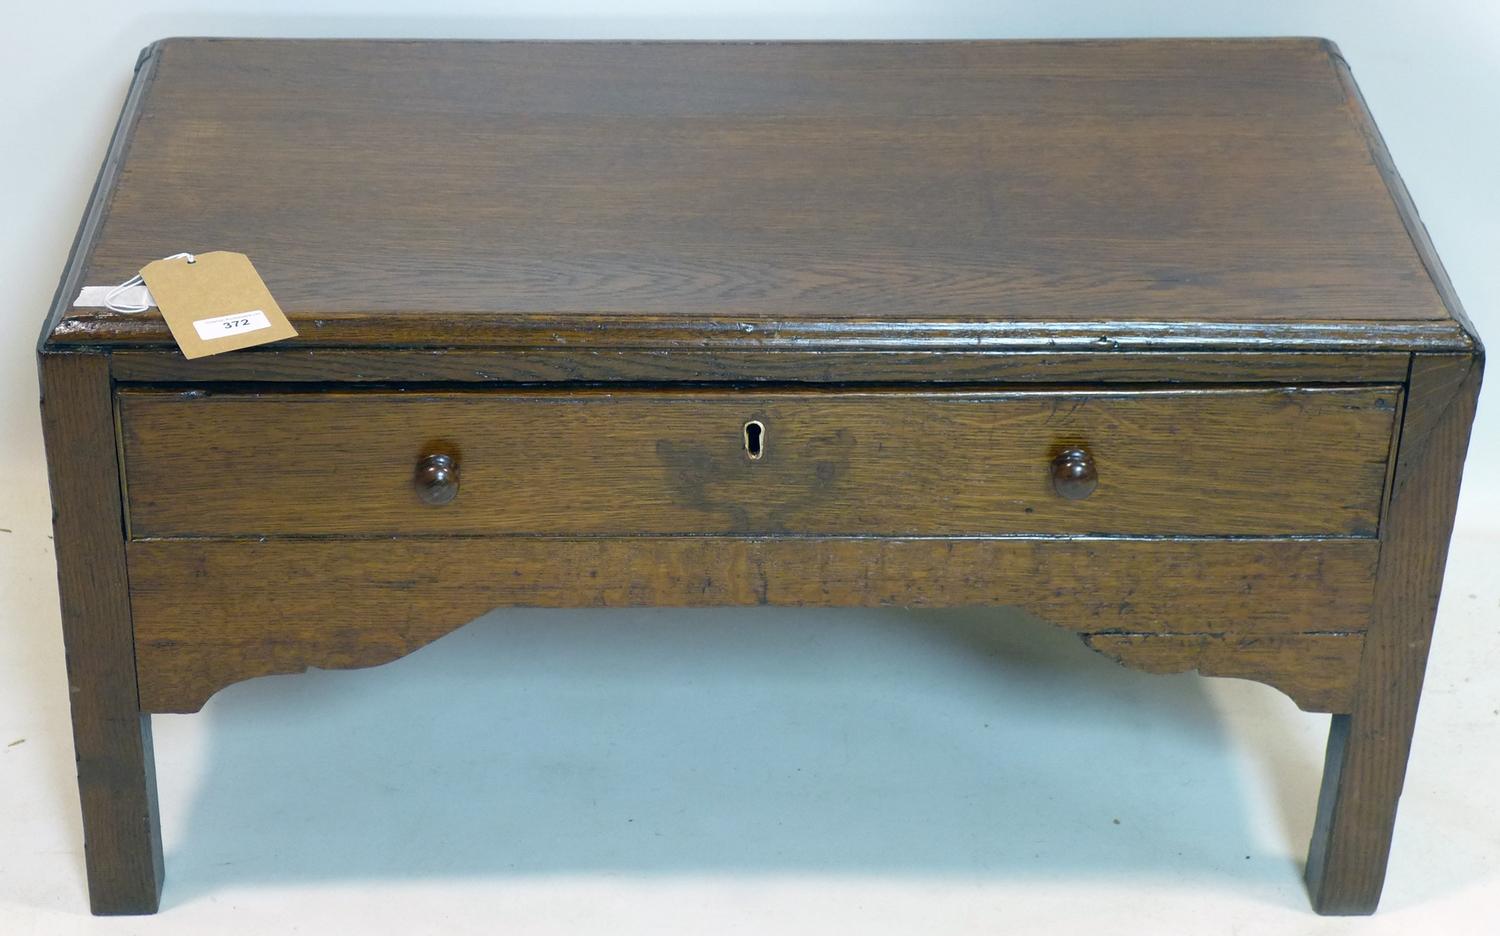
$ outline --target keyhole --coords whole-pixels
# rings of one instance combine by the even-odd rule
[[[744,438],[746,454],[753,460],[759,460],[764,453],[764,425],[756,420],[751,420],[744,425]]]

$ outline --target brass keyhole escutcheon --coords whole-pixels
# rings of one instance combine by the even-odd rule
[[[743,426],[744,446],[747,456],[752,460],[758,460],[763,457],[765,448],[765,427],[763,423],[757,420],[750,420]]]

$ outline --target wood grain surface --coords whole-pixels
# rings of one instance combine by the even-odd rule
[[[1332,667],[1330,659],[1349,660],[1370,616],[1378,545],[1372,541],[899,539],[686,537],[556,539],[554,538],[136,541],[128,547],[142,706],[149,711],[196,711],[214,691],[238,680],[267,674],[376,665],[403,656],[496,607],[759,606],[1018,606],[1054,624],[1111,638],[1094,646],[1136,666],[1173,670],[1203,663],[1214,672],[1270,682],[1308,709],[1343,706],[1356,670]],[[1272,640],[1279,652],[1246,655],[1213,649]],[[1143,634],[1163,639],[1126,648],[1116,638]]]
[[[1330,323],[1393,325],[1398,342],[1436,324],[1451,343],[1463,340],[1411,241],[1328,45],[1316,40],[854,43],[622,43],[306,42],[172,39],[153,48],[154,72],[97,236],[78,259],[86,283],[115,284],[150,260],[182,250],[231,249],[248,252],[302,334],[294,344],[679,346],[821,340],[879,344],[926,339],[960,346],[1050,332],[1074,325],[1129,331],[1132,323],[1171,325],[1178,339],[1213,343],[1227,324],[1288,339]],[[57,341],[166,341],[159,317],[68,310],[53,333]]]
[[[91,908],[97,914],[131,914],[156,912],[163,879],[163,857],[157,806],[150,719],[139,707],[132,624],[123,535],[123,518],[107,357],[101,354],[47,354],[39,360],[43,430],[47,447],[61,613]]]
[[[1390,450],[1398,387],[1141,391],[927,392],[690,391],[238,394],[123,391],[119,403],[132,536],[771,533],[901,535],[1067,534],[1202,535],[1376,535]],[[1098,466],[1099,488],[1086,500],[1071,503],[1053,492],[1051,461],[1064,447],[1085,448]],[[422,502],[412,488],[418,462],[432,453],[455,457],[462,481],[456,501],[438,509]],[[763,458],[747,457],[742,427],[752,419],[765,425]]]
[[[1316,910],[1325,914],[1367,914],[1375,911],[1383,885],[1431,641],[1466,452],[1482,376],[1483,358],[1472,355],[1416,356],[1393,480],[1390,513],[1381,548],[1376,599],[1350,711],[1334,717],[1305,878]]]
[[[1117,382],[1159,384],[1242,383],[1404,383],[1411,356],[1406,353],[1245,352],[1241,353],[1012,351],[684,351],[597,349],[440,349],[373,349],[263,350],[191,361],[169,350],[124,349],[111,354],[111,375],[118,381],[136,383],[268,382],[277,383],[396,383],[410,387],[429,383],[506,384],[622,382],[629,383],[855,384],[920,383],[924,385]]]
[[[1231,676],[1265,683],[1281,690],[1304,710],[1318,712],[1343,712],[1353,704],[1354,675],[1358,670],[1364,643],[1363,634],[1342,632],[1283,635],[1246,634],[1238,631],[1225,634],[1139,634],[1085,633],[1085,645],[1130,667],[1153,673],[1195,671],[1206,676]]]

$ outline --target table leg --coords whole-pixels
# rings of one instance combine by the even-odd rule
[[[108,358],[101,354],[47,354],[40,357],[42,409],[52,495],[54,535],[91,908],[95,914],[145,914],[158,909],[163,872],[149,716],[139,710],[124,547],[125,539]]]
[[[1413,360],[1391,494],[1383,525],[1374,610],[1366,639],[1351,713],[1333,715],[1323,782],[1305,876],[1314,907],[1321,914],[1371,914],[1379,901],[1408,757],[1482,367],[1479,355],[1416,355]]]

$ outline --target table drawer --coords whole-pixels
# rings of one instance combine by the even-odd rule
[[[598,534],[1102,535],[1376,535],[1399,387],[943,392],[690,391],[366,392],[234,393],[123,390],[118,397],[131,536]],[[1071,447],[1088,452],[1097,473],[1098,487],[1084,499],[1063,498],[1054,486],[1054,458]],[[456,463],[457,495],[443,505],[425,503],[413,481],[424,459],[441,453]]]

